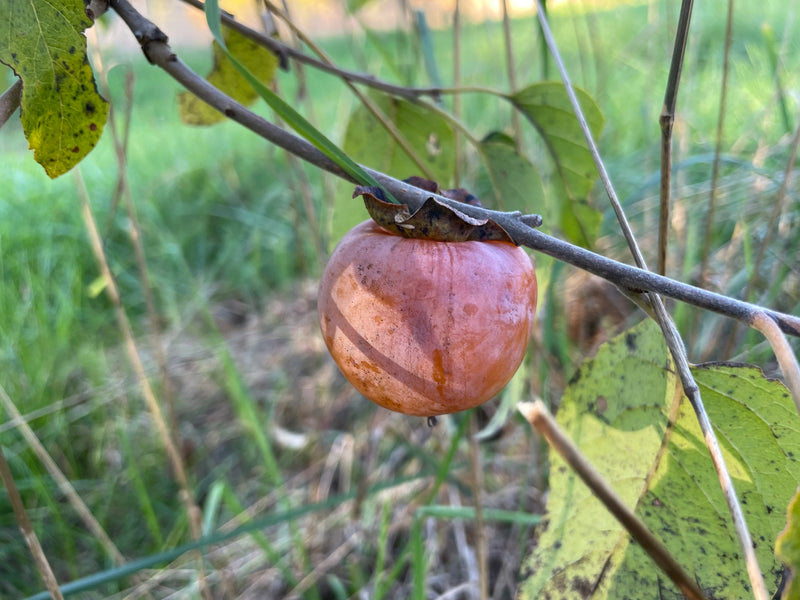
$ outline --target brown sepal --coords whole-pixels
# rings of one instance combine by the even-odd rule
[[[498,224],[490,219],[475,219],[430,197],[424,203],[417,211],[411,213],[407,205],[391,203],[386,200],[382,189],[370,186],[357,186],[352,197],[363,196],[366,208],[374,221],[384,228],[399,235],[410,238],[452,242],[471,241],[502,241],[514,243],[510,235]],[[417,187],[416,182],[406,181]]]

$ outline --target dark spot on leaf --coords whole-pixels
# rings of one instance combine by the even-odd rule
[[[629,333],[626,337],[626,344],[629,350],[632,352],[636,351],[637,347],[637,334]]]
[[[69,54],[75,54],[76,50],[76,48],[75,46],[71,46],[69,50]]]
[[[95,123],[91,122],[89,126],[90,131],[96,131],[97,127]]]
[[[73,153],[78,153],[80,151],[78,146],[75,146],[72,150]]]
[[[588,598],[593,590],[593,585],[591,581],[585,578],[576,577],[572,582],[572,589],[578,593],[580,597]]]
[[[85,110],[87,114],[92,114],[95,112],[96,108],[94,104],[90,101],[87,101],[85,105]]]

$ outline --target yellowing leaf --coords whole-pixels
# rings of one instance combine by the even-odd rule
[[[779,535],[776,546],[776,555],[783,560],[790,570],[790,582],[786,586],[781,596],[782,600],[800,600],[800,578],[797,574],[800,567],[800,489],[798,489],[789,505],[787,512],[787,521],[785,529]]]
[[[557,419],[591,461],[710,598],[752,598],[746,570],[725,501],[693,411],[680,386],[659,329],[648,320],[600,348],[594,359],[583,365],[564,394]],[[785,509],[800,478],[800,435],[800,419],[784,386],[763,376],[757,368],[738,365],[705,365],[693,370],[745,513],[768,588],[774,593],[783,577],[783,567],[773,554],[776,538],[785,522]],[[528,576],[522,587],[521,599],[683,598],[678,590],[558,456],[551,456],[551,487],[544,524],[538,535],[538,543],[527,563]]]
[[[0,30],[0,61],[10,66],[22,81],[21,120],[25,134],[36,161],[40,163],[50,177],[54,178],[68,171],[88,154],[100,138],[107,116],[107,103],[97,92],[92,71],[86,56],[86,39],[82,32],[92,23],[85,15],[83,0],[61,0],[57,3],[43,0],[0,0],[0,15],[4,16]]]
[[[278,60],[275,55],[235,30],[224,28],[225,42],[232,54],[252,73],[263,83],[267,84],[274,78],[278,65]],[[258,93],[226,56],[223,50],[215,40],[213,45],[214,65],[206,80],[245,106],[251,105],[258,97]],[[225,119],[224,115],[189,92],[183,92],[178,95],[179,110],[182,121],[187,124],[203,126],[215,124]]]

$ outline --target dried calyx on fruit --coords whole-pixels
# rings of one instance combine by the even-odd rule
[[[431,198],[422,209],[411,215],[406,207],[382,202],[370,188],[359,188],[355,193],[364,195],[371,214],[387,226],[368,219],[348,232],[335,249],[322,276],[318,298],[320,324],[327,348],[343,373],[359,392],[383,407],[406,414],[430,417],[462,411],[490,400],[507,384],[524,358],[535,311],[537,291],[534,267],[526,252],[509,241],[476,241],[497,238],[490,225],[470,219]]]

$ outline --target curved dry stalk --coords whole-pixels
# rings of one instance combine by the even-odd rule
[[[736,530],[753,591],[758,600],[767,600],[768,596],[744,514],[718,441],[703,403],[698,386],[691,372],[683,341],[660,296],[652,293],[644,296],[649,301],[673,359],[685,393],[692,405],[702,431]],[[536,0],[538,17],[550,51],[557,65],[576,116],[626,240],[638,266],[643,269],[647,269],[645,262],[598,151],[591,132],[583,115],[541,5],[540,0]],[[673,69],[676,73],[674,81],[671,73],[666,106],[673,115],[677,92],[677,88],[684,47],[679,49],[676,41]],[[681,23],[688,31],[692,0],[685,0],[682,6]],[[683,32],[684,37],[689,33]]]
[[[784,377],[784,380],[792,395],[795,404],[800,414],[800,365],[788,341],[775,322],[767,315],[763,313],[758,313],[754,316],[751,326],[763,334],[772,348]]]
[[[523,402],[518,405],[518,409],[534,428],[544,435],[551,447],[555,449],[612,514],[625,528],[633,538],[683,593],[690,600],[707,600],[705,595],[694,580],[672,556],[669,552],[647,527],[624,502],[561,428],[542,402],[538,399],[535,403]]]
[[[25,508],[15,483],[9,466],[5,458],[2,446],[0,446],[0,478],[7,492],[7,495],[19,527],[46,588],[54,600],[63,600],[59,585],[26,512]]]

